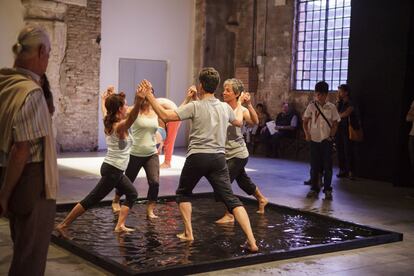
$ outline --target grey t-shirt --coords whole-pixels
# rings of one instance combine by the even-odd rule
[[[240,127],[236,127],[230,124],[227,129],[226,153],[226,159],[228,160],[234,158],[238,158],[243,159],[248,158],[249,155]],[[243,113],[247,111],[246,107],[240,106],[234,110],[234,114],[235,112],[236,114],[239,109],[240,108]]]
[[[175,111],[181,120],[191,119],[192,123],[189,136],[189,144],[187,152],[187,156],[197,153],[225,153],[226,134],[227,132],[228,123],[235,120],[235,114],[229,105],[220,101],[214,97],[198,101],[194,101],[180,107]]]

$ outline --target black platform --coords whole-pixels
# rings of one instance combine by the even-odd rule
[[[403,234],[360,225],[309,212],[269,203],[265,215],[256,214],[257,201],[247,198],[241,197],[248,211],[253,229],[259,248],[259,253],[251,254],[239,245],[245,242],[245,237],[238,224],[218,225],[213,222],[226,211],[222,205],[214,201],[211,193],[197,194],[193,206],[193,227],[195,242],[182,242],[174,235],[183,231],[183,224],[173,196],[161,197],[155,213],[161,217],[152,221],[145,218],[145,201],[141,201],[131,210],[126,225],[138,229],[130,234],[118,234],[113,232],[116,220],[111,210],[109,201],[103,202],[99,207],[89,210],[72,224],[68,230],[71,239],[65,239],[53,234],[52,241],[70,251],[117,275],[141,275],[146,274],[165,275],[169,272],[173,275],[203,272],[304,256],[351,249],[399,241],[403,239]],[[74,204],[58,204],[57,222],[61,221]]]

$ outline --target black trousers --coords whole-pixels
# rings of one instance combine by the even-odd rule
[[[227,164],[229,172],[230,180],[231,184],[235,179],[238,185],[246,194],[251,195],[256,191],[256,186],[252,181],[250,177],[246,174],[245,167],[248,161],[248,158],[240,159],[242,158],[232,158],[227,160]],[[215,196],[216,201],[223,201],[216,193]]]
[[[95,187],[80,203],[84,209],[88,209],[102,200],[106,196],[115,188],[121,192],[121,193],[126,195],[126,199],[125,204],[130,208],[132,208],[134,202],[137,198],[137,192],[135,188],[132,184],[130,180],[123,173],[123,171],[113,166],[106,163],[103,163],[101,167],[101,175],[102,177],[98,183]]]
[[[256,191],[256,185],[252,182],[251,178],[246,174],[245,167],[248,162],[248,158],[241,159],[239,158],[234,158],[227,160],[227,164],[229,172],[230,180],[231,184],[235,179],[238,185],[246,194],[251,195]]]
[[[338,160],[338,164],[340,171],[341,172],[345,173],[354,172],[354,164],[353,143],[349,138],[349,132],[347,126],[341,126],[340,128],[339,126],[336,135],[336,144]]]
[[[209,182],[212,186],[215,194],[222,199],[227,208],[231,212],[235,208],[243,205],[237,196],[234,195],[231,187],[229,173],[224,154],[220,153],[196,153],[187,157],[179,181],[179,186],[176,191],[177,196],[176,200],[178,203],[191,201],[192,196],[192,192],[196,185],[203,176],[206,177]]]
[[[152,201],[156,201],[158,199],[159,187],[159,177],[160,173],[159,162],[159,158],[158,153],[150,156],[145,157],[141,157],[130,155],[130,159],[125,174],[133,184],[139,172],[142,167],[144,168],[146,175],[149,187],[147,195],[148,200]],[[121,197],[122,195],[121,191],[116,190],[116,194]]]
[[[29,211],[24,208],[24,212],[14,212],[12,206],[14,204],[9,204],[9,223],[11,238],[13,242],[13,255],[8,275],[12,276],[25,275],[44,275],[45,268],[50,239],[54,224],[56,205],[55,200],[45,199],[44,186],[44,169],[43,162],[26,164],[22,174],[16,187],[11,196],[10,200],[27,205],[27,203],[22,202],[26,198],[17,198],[15,193],[18,188],[27,188],[27,193],[35,193],[37,196],[28,196],[31,200]],[[4,178],[5,168],[0,167],[0,184]],[[42,187],[42,191],[40,195],[32,189],[34,187]]]
[[[318,192],[320,191],[319,183],[319,176],[320,172],[323,172],[323,176],[324,192],[328,191],[332,191],[331,180],[332,182],[332,142],[327,140],[323,140],[322,142],[315,142],[311,141],[310,147],[311,159],[311,182],[312,186],[311,189]]]

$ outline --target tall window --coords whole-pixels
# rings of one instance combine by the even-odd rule
[[[331,90],[335,90],[338,85],[346,82],[347,78],[348,64],[348,43],[350,31],[351,0],[297,0],[296,35],[294,86],[295,90],[313,90],[317,81],[325,80],[329,85]]]

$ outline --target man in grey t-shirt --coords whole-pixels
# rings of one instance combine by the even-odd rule
[[[225,156],[225,149],[226,135],[228,122],[236,126],[241,126],[242,122],[236,119],[233,110],[225,103],[219,101],[214,95],[214,93],[220,81],[219,73],[213,68],[203,68],[199,74],[199,81],[198,90],[200,99],[196,101],[191,101],[197,99],[197,89],[193,86],[189,88],[184,104],[176,110],[165,110],[156,100],[154,96],[150,93],[146,97],[159,117],[165,122],[191,119],[192,123],[189,139],[189,145],[187,153],[187,157],[180,177],[179,186],[176,191],[180,211],[184,222],[185,228],[184,232],[176,236],[184,240],[194,240],[191,221],[192,206],[190,200],[192,197],[192,191],[201,178],[205,176],[215,191],[223,200],[228,210],[233,214],[245,233],[247,238],[248,249],[253,252],[259,251],[251,228],[248,215],[240,200],[232,192]],[[152,85],[147,81],[148,86]]]

